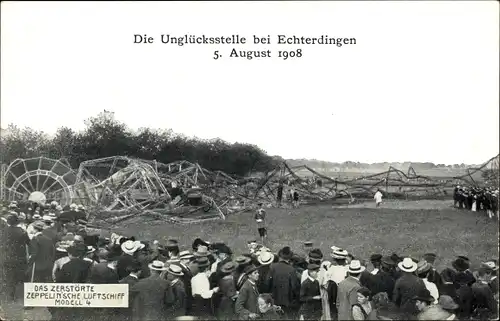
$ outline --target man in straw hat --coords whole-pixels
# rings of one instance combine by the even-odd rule
[[[5,287],[4,293],[7,300],[16,301],[16,288],[24,282],[24,274],[27,268],[27,251],[30,241],[26,231],[17,226],[19,220],[17,215],[11,214],[6,217],[7,228],[5,226],[2,234],[4,242],[1,246],[1,252],[0,268],[3,272]]]
[[[235,305],[235,312],[240,320],[256,320],[259,316],[259,312],[257,302],[259,294],[257,284],[259,277],[259,271],[257,267],[253,265],[250,265],[245,268],[244,272],[248,277],[246,281],[243,285],[236,300]]]
[[[425,286],[429,291],[431,295],[435,298],[434,304],[438,303],[439,294],[438,287],[433,283],[428,281],[428,275],[431,269],[431,265],[426,261],[422,260],[418,262],[417,267],[416,273],[418,277],[422,280]]]
[[[31,267],[30,272],[31,274],[29,278],[32,282],[50,282],[52,278],[52,270],[55,259],[55,246],[51,239],[41,233],[45,227],[44,223],[40,221],[36,221],[33,226],[35,233],[30,243],[30,254],[29,263]]]
[[[338,320],[352,320],[352,315],[351,311],[353,305],[357,303],[357,291],[361,286],[359,281],[361,274],[365,269],[361,264],[360,260],[353,260],[347,268],[348,276],[343,280],[339,283],[336,304],[338,311]]]
[[[270,291],[275,301],[276,305],[281,306],[287,318],[295,318],[297,310],[300,306],[299,298],[300,296],[300,280],[297,275],[296,271],[290,263],[294,253],[291,251],[290,247],[286,246],[281,249],[278,253],[279,261],[271,264],[267,279],[268,284],[270,284]]]
[[[275,256],[270,252],[266,250],[261,250],[257,256],[257,260],[260,266],[259,279],[257,283],[257,288],[258,286],[259,293],[269,293],[270,289],[268,288],[267,277],[270,270],[270,266],[274,261]]]
[[[128,268],[133,262],[133,261],[137,259],[136,252],[141,249],[144,248],[144,244],[138,241],[128,240],[121,244],[121,249],[123,253],[117,260],[117,271],[119,279],[122,279],[128,275]]]
[[[167,305],[168,291],[171,291],[170,283],[161,276],[168,269],[163,262],[155,260],[148,265],[150,272],[150,276],[140,280],[129,290],[129,294],[133,296],[132,313],[132,320],[165,320],[167,313]]]
[[[185,286],[182,280],[183,274],[181,267],[175,264],[171,264],[166,271],[166,280],[170,283],[171,291],[167,292],[171,295],[171,298],[166,300],[172,302],[172,304],[167,310],[167,315],[166,319],[172,319],[176,317],[185,315],[186,309],[187,293],[186,295]]]
[[[329,268],[327,272],[325,277],[329,280],[336,282],[338,284],[346,278],[348,268],[346,264],[346,261],[348,253],[346,250],[332,246],[332,264]]]
[[[414,306],[411,301],[420,291],[427,290],[423,281],[414,274],[417,269],[417,264],[410,257],[405,257],[402,262],[398,263],[398,267],[401,272],[401,276],[397,280],[395,284],[393,296],[393,300],[396,305],[406,312],[413,313],[415,312]]]

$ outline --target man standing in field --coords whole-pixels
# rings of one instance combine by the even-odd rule
[[[264,240],[267,238],[267,232],[265,220],[266,212],[262,205],[264,204],[260,203],[258,204],[259,208],[256,214],[255,213],[255,217],[257,224],[258,231],[261,239],[262,244],[265,244]]]
[[[381,189],[377,189],[377,191],[374,196],[375,201],[376,203],[376,207],[379,207],[382,202],[382,199],[383,195],[380,190]]]

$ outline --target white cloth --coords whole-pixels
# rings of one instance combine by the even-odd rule
[[[477,204],[476,201],[474,201],[471,208],[472,209],[470,210],[475,212],[477,208]]]
[[[347,271],[348,267],[346,266],[332,265],[328,270],[326,273],[325,278],[328,280],[326,281],[331,280],[337,283],[338,284],[345,279],[347,275]]]
[[[426,279],[422,279],[426,287],[429,291],[431,295],[435,300],[434,299],[434,304],[438,304],[439,294],[439,292],[437,286],[432,282],[430,282]]]
[[[375,268],[375,269],[371,271],[371,274],[376,275],[379,271],[379,269]]]
[[[380,203],[382,202],[382,198],[383,196],[381,192],[379,191],[377,191],[374,196],[374,198],[376,202],[376,203]]]
[[[202,272],[196,274],[191,280],[192,293],[193,297],[196,295],[200,295],[201,297],[205,299],[209,299],[211,298],[213,294],[213,290],[210,289],[210,284],[208,278],[206,274]]]
[[[58,271],[62,268],[64,264],[68,263],[70,260],[69,256],[65,256],[55,261],[54,264],[52,271],[52,276],[54,283],[56,280],[56,275]]]

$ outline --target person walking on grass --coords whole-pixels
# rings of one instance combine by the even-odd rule
[[[266,217],[266,212],[264,208],[262,203],[257,204],[259,207],[255,216],[256,221],[259,235],[261,239],[262,244],[265,244],[265,239],[267,239]]]
[[[376,207],[379,207],[381,205],[382,201],[383,194],[381,193],[380,189],[377,189],[377,192],[375,193],[374,198],[376,203]]]

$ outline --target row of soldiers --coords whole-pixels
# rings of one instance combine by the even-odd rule
[[[457,185],[454,189],[454,206],[461,209],[465,209],[473,211],[482,211],[486,212],[489,218],[493,218],[495,215],[498,217],[499,190],[489,187],[484,188],[474,187],[469,187]]]

